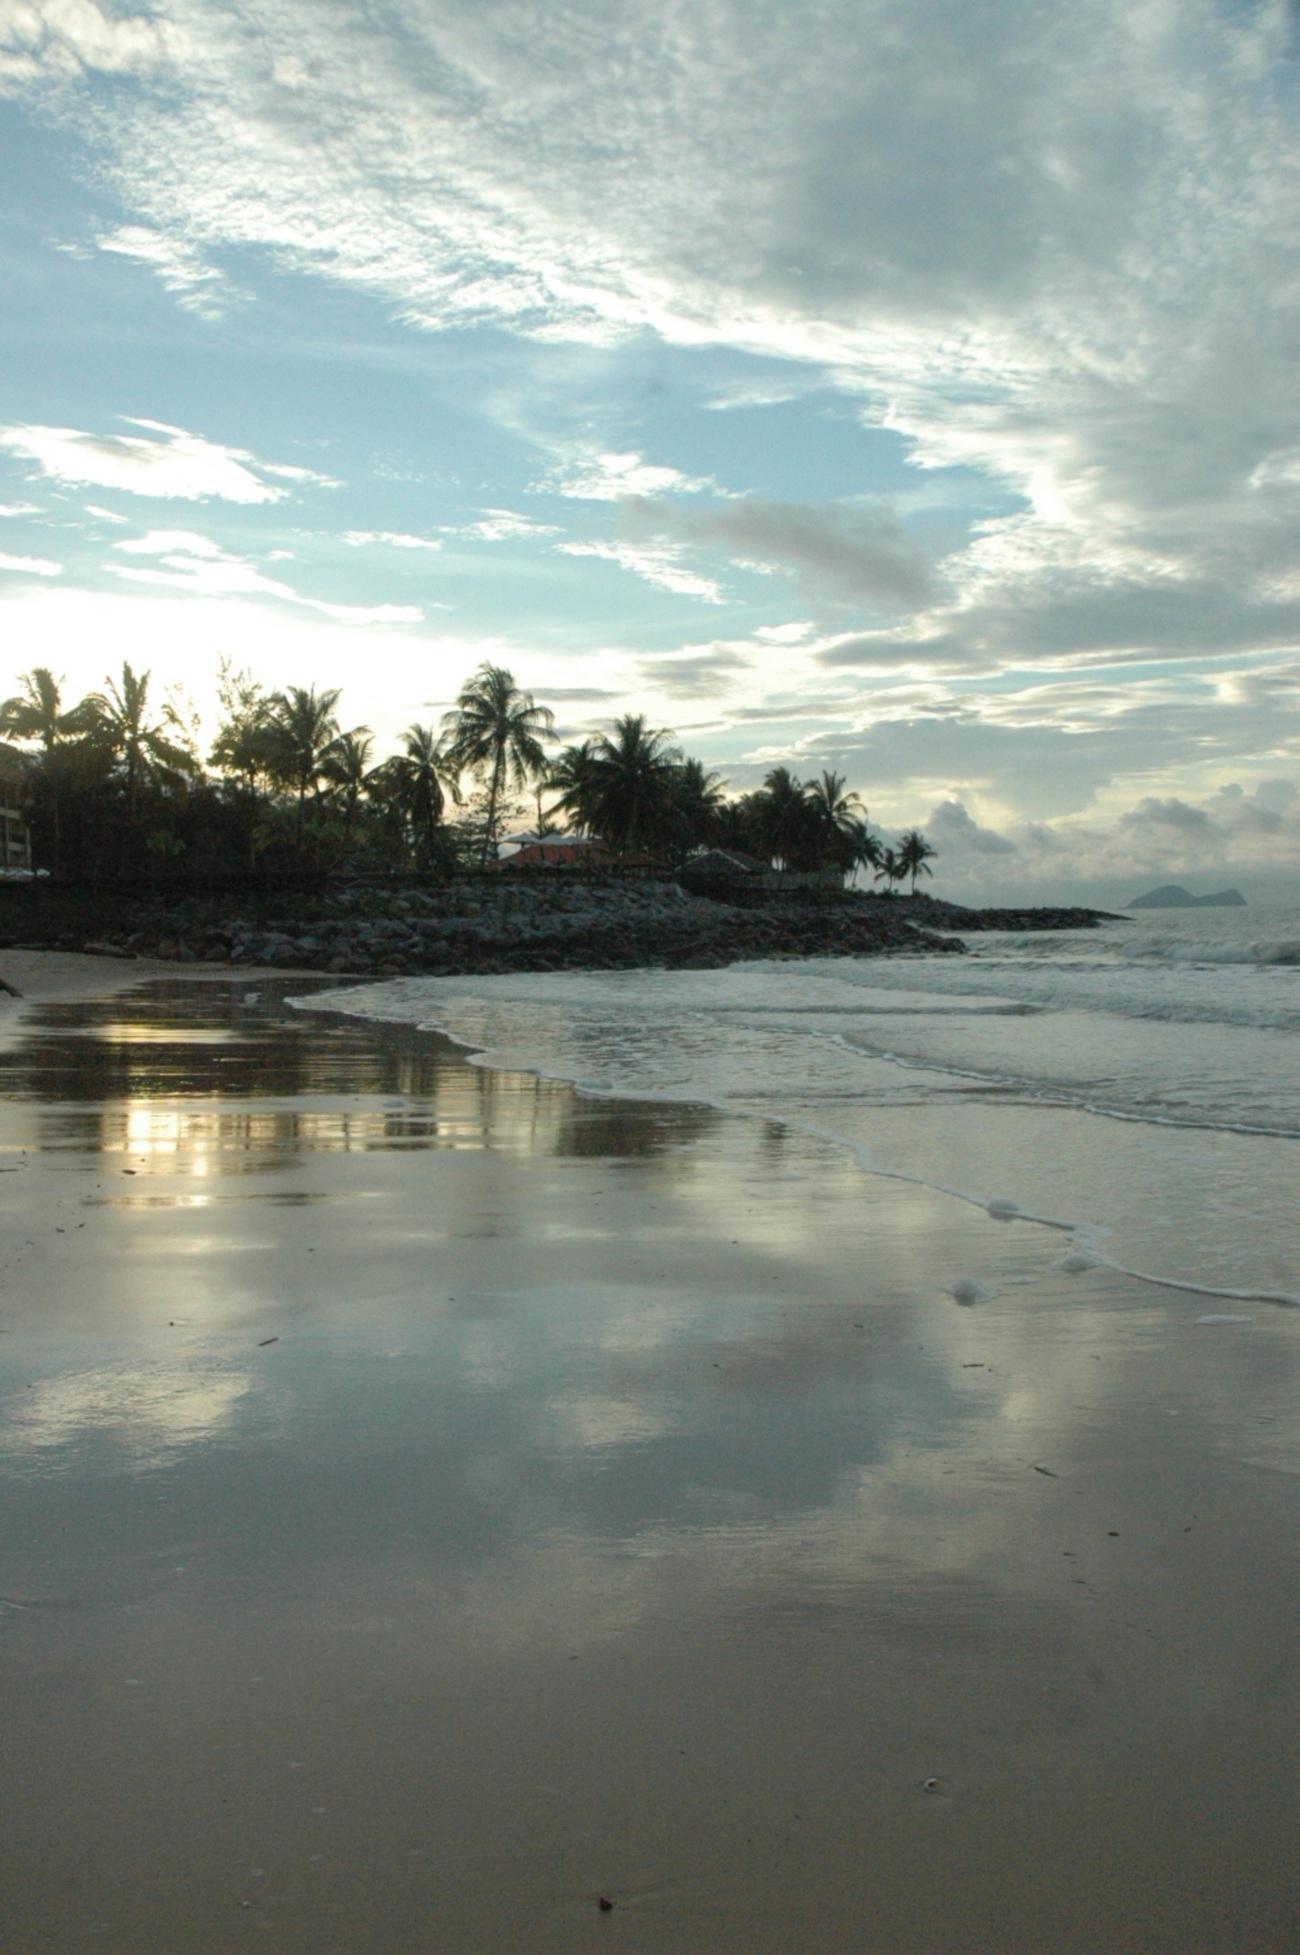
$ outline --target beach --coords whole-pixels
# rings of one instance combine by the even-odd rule
[[[1156,1108],[1137,1046],[1169,1088],[1187,1015],[1070,1044],[1068,1008],[1041,1043],[1031,980],[988,962],[957,1000],[915,971],[845,960],[695,973],[565,973],[338,988],[337,978],[6,955],[0,970],[28,996],[0,1006],[3,1444],[6,1863],[0,1947],[166,1955],[563,1951],[1285,1951],[1300,1938],[1295,1895],[1297,1342],[1291,1129],[1259,1081],[1255,1125],[1207,1103]],[[1077,1055],[1121,1044],[1111,1103]],[[1188,984],[1168,1010],[1201,1009]]]

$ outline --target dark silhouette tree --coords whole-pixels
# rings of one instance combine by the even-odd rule
[[[331,795],[342,807],[344,844],[349,841],[370,770],[369,763],[374,740],[368,728],[358,728],[339,735],[322,760],[321,777]]]
[[[927,864],[937,856],[937,851],[917,828],[904,832],[900,838],[896,857],[901,871],[900,880],[910,875],[911,881],[911,894],[915,896],[918,875],[930,876],[932,872]]]
[[[557,794],[549,814],[563,813],[573,829],[583,834],[591,832],[595,804],[593,765],[596,743],[594,739],[587,739],[578,744],[565,747],[549,763],[542,785],[544,791]]]
[[[888,845],[880,849],[875,871],[875,881],[885,881],[887,892],[892,894],[894,884],[904,879],[907,872],[902,868],[896,850]]]
[[[619,853],[654,852],[669,845],[671,838],[674,790],[682,760],[666,731],[649,728],[641,715],[625,715],[617,721],[611,734],[598,738],[591,754],[590,828]]]
[[[706,769],[698,759],[687,758],[678,765],[672,788],[672,853],[675,860],[682,861],[694,850],[714,845],[721,839],[720,817],[725,804],[725,784],[717,774]]]
[[[157,713],[149,705],[150,672],[136,673],[128,661],[123,663],[120,682],[106,677],[104,692],[90,694],[82,704],[87,716],[87,736],[91,743],[112,757],[124,783],[127,819],[134,821],[143,787],[154,786],[176,791],[200,773],[199,761],[184,739],[184,725],[174,706],[167,702]]]
[[[341,689],[327,689],[318,694],[314,688],[291,687],[271,698],[269,716],[273,770],[278,779],[296,795],[294,845],[301,847],[307,794],[319,792],[327,760],[333,753],[341,736],[336,711]]]
[[[486,783],[488,797],[479,866],[485,866],[495,852],[504,795],[508,789],[518,793],[547,767],[543,743],[554,725],[550,709],[537,706],[532,695],[519,689],[508,669],[485,663],[462,689],[455,707],[444,716],[443,725],[449,737],[447,760],[459,770],[471,772]]]
[[[405,730],[403,751],[389,760],[379,772],[377,784],[383,796],[390,799],[402,815],[418,864],[427,870],[446,860],[447,845],[442,823],[448,798],[458,803],[460,798],[457,770],[449,760],[443,738],[417,722]]]
[[[63,706],[61,681],[46,667],[39,665],[20,677],[21,692],[0,703],[0,734],[41,747],[39,778],[32,784],[48,802],[53,874],[60,875],[62,866],[61,806],[67,782],[66,750],[83,739],[92,721],[85,700],[70,709]]]

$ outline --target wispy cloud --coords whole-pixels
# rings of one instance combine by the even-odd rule
[[[0,570],[20,575],[44,577],[55,577],[63,574],[63,565],[48,559],[30,557],[0,552]]]
[[[344,533],[341,540],[350,547],[367,547],[379,545],[406,550],[439,551],[444,547],[441,537],[425,537],[408,533],[384,531],[349,531]]]
[[[35,83],[61,83],[76,80],[89,71],[115,75],[147,73],[184,57],[192,45],[183,30],[171,21],[146,14],[124,15],[107,12],[98,0],[10,0],[0,14],[0,89],[17,91]]]
[[[616,502],[635,497],[721,493],[712,478],[692,477],[670,465],[651,463],[635,451],[607,452],[586,448],[562,461],[530,487],[533,493],[548,493],[574,499]]]
[[[415,623],[424,615],[418,606],[384,604],[372,606],[344,605],[306,596],[280,580],[268,576],[251,560],[231,553],[206,536],[186,531],[159,530],[115,544],[114,549],[124,554],[152,559],[155,567],[147,568],[110,565],[115,575],[128,581],[180,590],[201,598],[233,598],[267,596],[314,611],[339,623],[362,626]]]
[[[559,553],[575,557],[588,557],[610,562],[636,575],[655,587],[715,604],[722,602],[722,593],[716,581],[695,572],[682,562],[680,552],[670,545],[639,546],[618,542],[593,541],[564,543],[554,546]]]
[[[219,318],[233,298],[241,296],[216,267],[184,240],[141,225],[124,225],[95,238],[100,251],[134,260],[152,270],[167,291],[173,292],[182,306],[208,319]]]
[[[0,518],[9,519],[17,519],[42,513],[37,505],[29,503],[22,502],[9,504],[0,504]]]
[[[210,442],[185,430],[152,420],[123,416],[124,425],[146,431],[136,435],[102,435],[76,429],[37,425],[16,425],[0,428],[0,447],[35,464],[45,476],[56,481],[107,488],[139,496],[185,500],[217,499],[245,505],[280,501],[290,493],[267,476],[311,486],[335,486],[328,477],[291,465],[265,463],[245,450]]]
[[[542,523],[507,509],[487,509],[480,518],[465,524],[443,526],[443,534],[470,540],[491,543],[557,535],[561,533],[556,525]]]

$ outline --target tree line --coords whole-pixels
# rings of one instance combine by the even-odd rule
[[[626,714],[606,733],[554,751],[554,717],[503,668],[485,663],[467,682],[437,728],[417,722],[404,729],[398,751],[378,760],[370,728],[342,726],[339,690],[295,686],[268,692],[248,673],[223,663],[218,682],[220,722],[206,759],[200,756],[196,721],[175,698],[157,696],[149,674],[124,663],[120,676],[70,706],[50,669],[38,665],[20,678],[20,692],[0,704],[0,733],[28,748],[27,801],[36,865],[69,879],[200,883],[306,879],[334,872],[414,871],[439,877],[492,863],[506,826],[527,816],[533,834],[576,833],[599,841],[619,861],[679,866],[704,849],[737,850],[785,870],[844,874],[867,868],[887,887],[928,874],[934,849],[915,828],[887,846],[871,827],[861,801],[833,771],[805,784],[779,766],[753,792],[728,797],[726,783],[640,715]]]

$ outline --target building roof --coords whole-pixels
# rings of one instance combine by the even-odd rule
[[[679,872],[682,876],[697,876],[715,878],[735,878],[768,872],[769,865],[743,851],[726,849],[711,849],[688,859]]]

